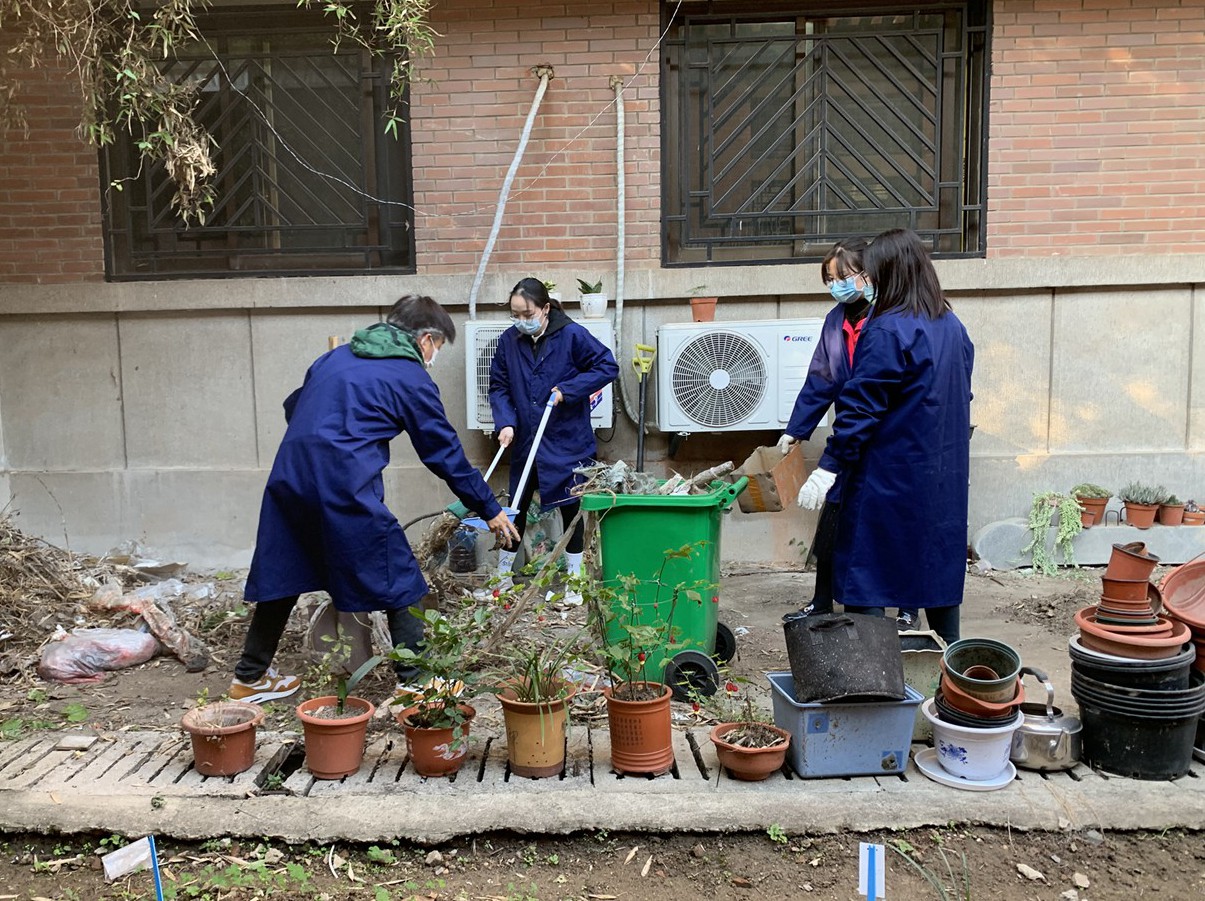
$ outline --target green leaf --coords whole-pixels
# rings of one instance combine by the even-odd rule
[[[67,722],[72,723],[77,723],[86,721],[89,715],[87,710],[82,704],[76,703],[72,703],[65,706],[63,710],[63,715]]]

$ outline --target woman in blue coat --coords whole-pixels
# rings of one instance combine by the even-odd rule
[[[351,343],[331,350],[312,364],[302,385],[283,402],[287,426],[263,495],[256,545],[244,595],[256,605],[229,694],[232,699],[259,703],[288,696],[299,688],[299,679],[277,673],[271,665],[289,616],[302,592],[327,591],[341,612],[385,610],[394,644],[415,650],[422,637],[422,622],[408,611],[428,593],[428,587],[395,515],[384,504],[383,472],[390,459],[389,442],[405,431],[422,462],[446,483],[463,503],[480,513],[503,541],[518,541],[518,535],[478,471],[468,463],[454,428],[448,423],[436,385],[427,371],[445,342],[455,341],[455,326],[448,314],[432,298],[409,295],[396,303],[385,321],[356,332]],[[413,676],[418,669],[398,667],[399,681]]]
[[[884,607],[924,608],[929,626],[948,642],[957,640],[966,566],[970,405],[974,346],[945,298],[923,243],[911,230],[892,230],[878,236],[864,254],[864,277],[873,310],[862,331],[853,372],[837,400],[835,423],[820,463],[799,492],[799,504],[816,510],[840,474],[845,481],[834,563],[835,595],[846,606],[881,615]]]
[[[862,254],[867,245],[862,239],[850,239],[834,245],[822,262],[821,276],[837,304],[826,316],[805,382],[796,399],[791,417],[777,447],[785,455],[796,442],[808,440],[829,408],[837,398],[852,372],[854,351],[870,307],[863,294],[862,269]],[[841,486],[838,482],[828,493],[817,526],[812,549],[816,567],[816,581],[812,601],[800,611],[806,615],[831,613],[833,609],[832,575],[834,544],[840,510]]]
[[[581,507],[571,488],[580,480],[573,470],[594,460],[597,446],[589,418],[596,395],[619,375],[613,354],[582,326],[572,321],[538,278],[524,278],[511,290],[510,303],[513,327],[501,334],[490,371],[489,396],[499,443],[512,448],[510,468],[510,493],[515,498],[520,477],[548,399],[553,394],[555,404],[522,495],[516,501],[518,533],[522,536],[533,494],[538,489],[543,507],[558,507],[567,529]],[[566,547],[569,576],[580,576],[584,541],[584,524],[579,520]],[[499,561],[500,590],[509,590],[516,552],[502,550]],[[580,595],[571,591],[564,596],[567,604],[581,603]]]

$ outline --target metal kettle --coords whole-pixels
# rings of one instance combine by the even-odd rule
[[[1020,708],[1024,720],[1013,736],[1009,758],[1016,766],[1037,771],[1054,771],[1070,769],[1078,763],[1081,755],[1082,724],[1078,718],[1063,713],[1054,703],[1054,687],[1043,671],[1023,666],[1020,673],[1032,675],[1044,684],[1046,691],[1046,703],[1023,703]]]

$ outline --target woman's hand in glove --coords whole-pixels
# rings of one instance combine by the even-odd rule
[[[823,469],[818,468],[813,471],[799,491],[797,502],[800,507],[809,510],[817,510],[822,506],[828,493],[835,483],[836,474]]]

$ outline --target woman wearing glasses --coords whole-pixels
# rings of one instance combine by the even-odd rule
[[[490,371],[489,396],[499,443],[511,447],[510,484],[512,500],[549,395],[554,395],[554,406],[522,496],[512,501],[518,512],[515,524],[522,536],[534,491],[538,489],[543,507],[559,507],[566,529],[576,515],[581,503],[569,492],[576,479],[574,469],[595,458],[596,444],[590,421],[591,398],[617,377],[619,371],[613,354],[583,327],[571,320],[540,280],[528,277],[515,284],[509,299],[513,327],[501,334]],[[567,545],[569,576],[580,576],[585,528],[579,521]],[[510,576],[517,553],[503,549],[499,555],[500,590],[513,588]],[[564,599],[567,604],[581,603],[580,595],[569,591]]]

